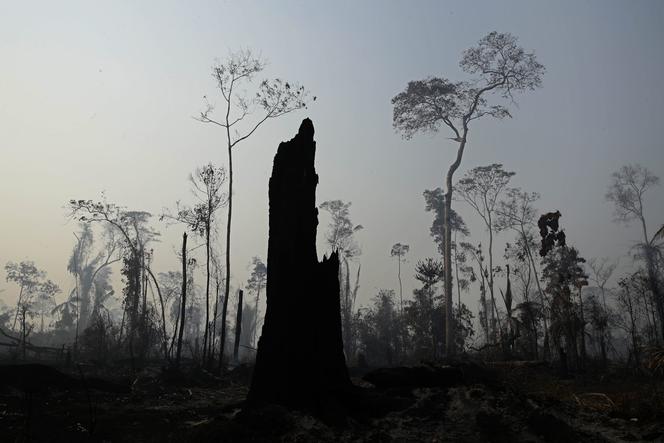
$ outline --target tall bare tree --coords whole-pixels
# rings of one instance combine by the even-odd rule
[[[409,252],[410,246],[406,244],[397,243],[393,245],[390,253],[392,257],[396,257],[398,265],[399,296],[400,300],[400,314],[403,315],[403,291],[401,275],[401,265],[404,260],[405,255]]]
[[[534,280],[538,291],[540,306],[544,307],[546,304],[544,291],[541,286],[538,270],[538,265],[534,258],[533,250],[534,242],[534,236],[532,230],[536,224],[535,222],[536,214],[533,204],[541,197],[538,193],[529,193],[517,188],[511,188],[506,190],[504,199],[500,201],[496,211],[498,215],[497,222],[501,229],[510,228],[516,232],[520,240],[516,245],[522,247],[529,266],[534,276]],[[547,320],[546,316],[542,315],[544,326],[544,355],[545,359],[549,357],[549,338]]]
[[[451,132],[453,141],[458,144],[456,158],[449,168],[446,177],[445,219],[444,228],[445,248],[443,256],[445,269],[446,347],[448,353],[454,353],[452,296],[451,229],[450,219],[453,190],[453,176],[461,163],[472,122],[484,117],[504,118],[511,116],[505,104],[489,103],[490,97],[513,103],[515,94],[540,87],[544,66],[538,62],[533,52],[526,52],[517,42],[517,38],[509,33],[491,32],[480,40],[477,45],[464,51],[460,64],[461,69],[472,77],[467,81],[453,82],[445,78],[432,77],[408,83],[406,90],[393,97],[393,125],[407,140],[419,132],[437,132],[443,127]]]
[[[308,94],[304,87],[278,78],[273,80],[262,80],[251,95],[245,88],[251,85],[255,77],[265,69],[267,63],[262,57],[254,55],[251,50],[241,50],[229,54],[226,59],[215,64],[212,69],[212,75],[223,100],[221,117],[214,117],[215,106],[204,95],[205,108],[196,119],[201,122],[216,125],[225,132],[226,148],[228,155],[228,204],[226,234],[225,300],[229,297],[231,268],[230,262],[231,250],[231,232],[234,170],[232,152],[241,143],[248,138],[262,125],[267,121],[306,107]]]
[[[476,167],[466,172],[456,185],[456,189],[461,198],[473,208],[483,221],[489,235],[488,250],[488,286],[492,307],[491,314],[494,331],[494,339],[496,336],[495,323],[501,324],[495,300],[494,282],[495,270],[493,263],[493,249],[494,235],[505,227],[498,222],[500,217],[496,214],[501,195],[506,188],[511,178],[516,173],[503,170],[502,164],[492,164],[490,165]]]
[[[664,301],[656,268],[656,260],[658,235],[649,238],[644,209],[644,196],[648,190],[659,184],[659,178],[646,168],[637,164],[623,166],[612,174],[611,181],[605,198],[614,204],[614,213],[616,221],[627,223],[636,221],[641,224],[643,240],[640,246],[643,251],[650,289],[655,302],[661,327],[661,336],[664,340]]]
[[[211,249],[211,239],[216,220],[216,212],[226,204],[226,198],[221,189],[226,180],[226,172],[224,168],[209,164],[197,168],[189,177],[192,193],[197,202],[191,207],[177,203],[177,214],[173,216],[166,213],[161,218],[170,218],[183,223],[192,231],[204,239],[206,251],[206,277],[205,320],[203,343],[203,362],[210,352],[210,346],[211,340],[209,334],[211,330],[210,311]]]

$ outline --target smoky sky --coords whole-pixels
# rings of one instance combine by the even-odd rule
[[[187,174],[208,161],[227,166],[222,131],[192,119],[204,108],[203,95],[221,104],[210,70],[216,58],[222,59],[232,50],[249,47],[270,61],[264,75],[299,82],[318,97],[309,108],[267,123],[233,154],[236,172],[232,261],[234,288],[246,282],[252,255],[267,256],[267,184],[277,143],[292,138],[304,117],[313,119],[317,139],[318,203],[335,198],[351,202],[352,221],[365,227],[356,237],[362,249],[361,304],[382,288],[397,289],[396,262],[389,256],[392,244],[399,242],[411,245],[402,271],[406,298],[417,285],[411,274],[416,260],[437,254],[429,233],[432,214],[424,212],[423,190],[442,186],[456,146],[443,132],[403,140],[393,129],[390,99],[412,80],[441,75],[457,81],[466,78],[457,65],[463,51],[491,31],[510,32],[547,67],[542,89],[516,97],[519,105],[511,105],[513,119],[477,122],[471,130],[468,148],[456,178],[472,167],[498,162],[516,173],[512,184],[543,195],[537,206],[541,211],[560,210],[569,241],[586,257],[618,257],[628,269],[630,248],[640,239],[638,227],[612,223],[612,206],[603,199],[612,172],[627,163],[640,163],[664,177],[664,149],[662,138],[664,3],[657,1],[466,2],[462,1],[264,2],[0,2],[0,185],[3,214],[0,235],[0,263],[32,259],[68,292],[73,283],[65,269],[78,225],[65,219],[64,203],[71,198],[99,199],[103,190],[111,202],[157,214],[177,201],[191,202]],[[182,228],[159,226],[162,235],[155,247],[154,269],[163,272],[179,268],[175,255]],[[661,187],[646,198],[646,216],[651,230],[664,222]],[[481,224],[465,204],[454,203],[469,226],[473,244],[487,239]],[[2,281],[0,297],[14,301],[14,287]],[[328,220],[321,214],[319,254],[325,253],[323,236]],[[502,257],[502,245],[514,236],[500,233],[495,256]]]

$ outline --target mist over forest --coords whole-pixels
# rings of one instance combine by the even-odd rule
[[[9,441],[424,441],[657,441],[664,438],[664,205],[661,197],[664,153],[658,131],[664,94],[658,80],[664,66],[664,6],[655,1],[540,4],[519,2],[420,2],[310,3],[89,4],[43,5],[38,14],[23,4],[2,5],[0,50],[7,68],[0,74],[3,220],[0,253],[4,276],[0,285],[0,429]]]

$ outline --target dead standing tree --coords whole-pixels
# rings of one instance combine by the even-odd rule
[[[340,257],[339,279],[341,287],[341,301],[342,325],[344,348],[347,359],[352,360],[355,355],[355,339],[356,333],[353,322],[353,315],[359,283],[361,266],[358,264],[354,287],[351,290],[350,275],[350,261],[357,259],[362,253],[354,235],[363,229],[362,225],[354,225],[351,220],[349,209],[352,203],[339,200],[330,200],[322,203],[319,208],[329,213],[330,217],[329,229],[325,239],[330,250],[337,251]]]
[[[491,323],[494,341],[498,338],[498,330],[503,328],[495,299],[494,278],[496,271],[493,265],[493,244],[495,235],[505,228],[498,223],[496,211],[500,195],[506,188],[511,178],[516,173],[503,170],[502,164],[493,164],[489,165],[476,167],[470,170],[460,179],[455,188],[460,196],[481,218],[489,235],[488,248],[488,287],[492,305],[491,316]]]
[[[423,80],[409,82],[406,89],[393,98],[393,125],[407,140],[419,132],[436,132],[442,127],[449,129],[453,135],[452,140],[458,144],[456,158],[449,168],[446,177],[445,215],[444,220],[444,251],[443,255],[445,270],[444,281],[446,329],[446,352],[453,353],[454,334],[452,300],[451,225],[453,182],[453,176],[460,165],[467,142],[470,126],[473,121],[485,117],[503,118],[510,116],[507,106],[499,104],[490,105],[487,98],[492,94],[497,94],[504,99],[514,102],[514,93],[533,90],[541,86],[541,78],[545,69],[536,59],[534,53],[529,53],[517,44],[517,38],[508,33],[491,32],[480,40],[477,45],[464,51],[460,66],[463,71],[474,76],[469,81],[453,82],[444,78],[430,77]]]
[[[177,215],[171,215],[166,209],[160,219],[170,219],[184,224],[189,230],[198,234],[205,241],[206,255],[205,324],[204,330],[202,360],[210,369],[212,365],[212,360],[214,336],[211,336],[210,301],[211,268],[212,252],[212,235],[215,230],[216,212],[226,204],[226,197],[220,190],[226,179],[226,170],[222,167],[216,167],[211,162],[204,166],[196,169],[194,174],[190,174],[189,178],[192,193],[198,202],[192,207],[181,205],[179,200],[176,204],[177,208]]]
[[[267,308],[263,332],[259,340],[256,362],[251,388],[248,396],[249,404],[276,403],[320,413],[336,410],[343,396],[351,387],[344,357],[340,316],[339,258],[336,251],[319,263],[316,248],[316,234],[318,222],[315,194],[318,178],[314,167],[315,143],[313,139],[314,129],[311,120],[305,118],[296,137],[279,145],[269,186],[269,228],[267,278]],[[300,285],[294,286],[293,281],[299,281]]]
[[[627,224],[633,221],[640,222],[644,241],[638,245],[645,260],[648,282],[657,311],[661,327],[661,336],[664,340],[664,298],[657,273],[657,256],[660,252],[657,240],[661,234],[661,230],[651,238],[648,233],[644,208],[645,193],[650,189],[659,184],[659,178],[646,168],[637,164],[624,166],[612,174],[612,181],[606,194],[606,199],[614,204],[616,221],[620,221]]]
[[[219,127],[225,132],[226,146],[228,157],[228,205],[226,230],[224,302],[226,306],[230,292],[231,270],[231,231],[233,192],[233,149],[253,134],[266,120],[277,118],[296,110],[306,108],[307,91],[302,87],[277,78],[273,80],[263,80],[258,87],[254,97],[250,97],[243,88],[252,82],[253,78],[265,69],[266,61],[246,49],[229,55],[225,61],[216,64],[212,69],[212,75],[223,98],[223,114],[221,118],[213,117],[215,108],[204,95],[206,108],[196,119],[204,123],[210,123]],[[223,348],[224,344],[222,339],[222,350],[219,358],[223,359]],[[252,114],[258,119],[248,122]],[[222,325],[222,336],[226,326]]]

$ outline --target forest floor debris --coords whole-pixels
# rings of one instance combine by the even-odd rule
[[[97,377],[132,387],[128,393],[70,391],[57,389],[26,395],[10,386],[0,391],[0,428],[5,441],[229,441],[478,441],[609,441],[664,441],[664,381],[652,379],[637,379],[618,374],[562,380],[547,365],[525,364],[482,365],[466,363],[445,367],[390,368],[354,380],[361,394],[344,426],[329,426],[322,421],[303,413],[290,411],[277,405],[241,412],[251,368],[243,367],[236,374],[222,378],[200,370],[188,370],[175,379],[157,367],[147,368],[132,378],[115,371],[113,376],[97,373]],[[368,387],[372,377],[382,387]],[[408,378],[419,373],[419,383]],[[445,382],[436,379],[437,375],[448,378]]]

